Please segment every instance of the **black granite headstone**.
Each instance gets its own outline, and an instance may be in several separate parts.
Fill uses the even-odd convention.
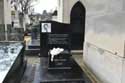
[[[47,42],[48,34],[51,34],[49,33],[54,34],[68,34],[70,35],[71,45],[71,50],[78,50],[82,49],[81,50],[83,49],[84,35],[84,25],[79,25],[78,23],[76,24],[69,24],[61,23],[53,21],[43,21],[45,22],[40,22],[40,37],[41,43],[40,41],[41,48],[42,56],[48,56],[45,54],[44,53],[46,50],[47,45],[46,47],[47,43],[46,45]],[[79,28],[80,27],[82,28]]]
[[[70,34],[70,29],[69,24],[65,24],[57,22],[51,21],[43,21],[45,22],[40,22],[40,32],[41,30],[40,37],[40,44],[41,56],[46,57],[48,57],[48,37],[50,37],[50,35],[53,36],[50,34],[55,34],[57,36],[56,34],[60,35],[58,34]],[[44,24],[45,25],[48,24],[45,28]],[[57,41],[55,39],[52,40]],[[44,29],[46,28],[49,30]],[[52,44],[52,41],[51,42]]]
[[[83,77],[85,75],[82,70],[78,65],[75,60],[71,57],[71,50],[82,50],[83,48],[84,37],[85,27],[85,8],[79,0],[73,7],[71,11],[71,17],[70,24],[56,22],[54,21],[48,21],[40,22],[40,37],[41,57],[41,65],[40,82],[43,83],[80,83],[92,83],[90,82],[84,81],[87,79]],[[55,54],[54,58],[52,58],[54,54],[52,55],[53,48],[63,48],[63,50],[61,53]],[[47,70],[50,69],[50,71]],[[57,70],[60,69],[62,70]]]
[[[49,52],[49,69],[71,69],[70,58],[71,58],[71,54],[70,49],[71,49],[70,44],[70,38],[69,34],[48,34],[48,51],[52,50],[54,48],[62,48],[65,50],[59,54],[56,56],[55,56],[53,61],[51,61],[52,56],[51,55]]]

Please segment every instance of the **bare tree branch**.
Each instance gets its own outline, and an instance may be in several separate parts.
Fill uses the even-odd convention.
[[[30,13],[29,12],[31,7],[32,8],[33,7],[32,2],[37,1],[35,0],[11,0],[11,4],[14,3],[16,4],[14,6],[16,10],[18,6],[19,11],[24,14]]]
[[[19,17],[20,25],[23,29],[24,28],[25,31],[25,15],[26,15],[33,12],[33,2],[37,1],[35,0],[11,0],[11,2],[10,3],[15,5],[13,5],[15,9],[15,10],[19,11]]]

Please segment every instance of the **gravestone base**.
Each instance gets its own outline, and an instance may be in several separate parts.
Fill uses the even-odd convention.
[[[40,40],[36,39],[38,40],[32,40],[32,41],[28,43],[28,45],[26,49],[26,54],[29,55],[36,55],[40,53]]]
[[[58,70],[60,69],[55,70],[55,69],[50,71],[49,69],[48,71],[48,66],[45,64],[48,62],[48,58],[41,58],[41,64],[37,67],[34,79],[34,83],[92,83],[89,78],[85,75],[84,71],[82,71],[82,70],[78,64],[73,60],[72,63],[73,67],[72,65],[73,68],[70,70]]]

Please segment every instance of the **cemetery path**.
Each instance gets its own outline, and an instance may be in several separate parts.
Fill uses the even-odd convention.
[[[40,63],[40,58],[35,56],[26,56],[27,60],[27,68],[26,69],[23,77],[21,83],[33,83],[35,73],[36,65]]]

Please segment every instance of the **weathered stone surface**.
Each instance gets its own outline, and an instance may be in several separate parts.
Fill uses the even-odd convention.
[[[86,46],[86,42],[85,44],[84,49],[84,59],[86,63],[95,74],[105,83],[124,83],[125,73],[124,63],[125,51],[125,28],[124,29],[125,23],[125,11],[124,13],[125,7],[125,0],[79,0],[82,2],[86,9],[86,29],[85,39],[87,43],[88,42],[91,44]],[[61,0],[63,5],[61,6],[62,10],[63,11],[58,13],[63,15],[61,16],[62,20],[61,22],[64,22],[69,23],[70,21],[70,13],[73,6],[78,0],[63,0],[63,1]],[[94,45],[91,45],[92,44]]]
[[[100,50],[104,50],[104,52],[100,52],[99,48],[100,49],[101,48],[95,47],[97,46],[90,45],[90,47],[88,47],[87,55],[84,55],[84,58],[85,62],[92,70],[97,76],[98,77],[105,83],[121,83],[121,81],[123,77],[122,75],[123,71],[122,67],[124,66],[123,63],[124,58],[122,58],[106,51],[107,50],[102,49]]]

